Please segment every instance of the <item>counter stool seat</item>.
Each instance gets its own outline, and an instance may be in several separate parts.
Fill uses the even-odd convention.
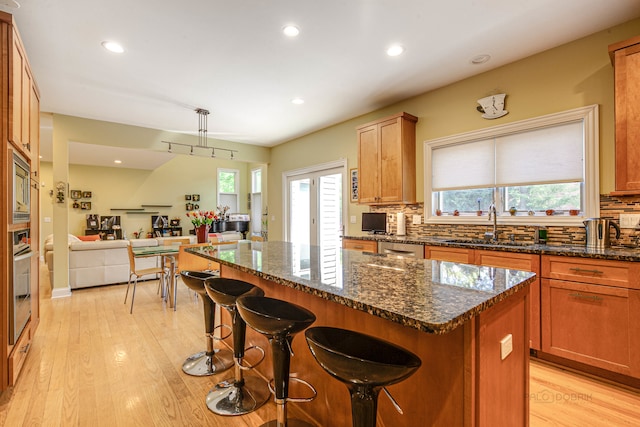
[[[226,349],[214,349],[214,339],[213,335],[215,327],[215,304],[207,295],[205,289],[205,280],[216,276],[212,273],[197,271],[182,271],[181,276],[182,280],[185,285],[199,294],[203,303],[206,338],[206,350],[194,354],[188,357],[183,364],[182,369],[186,374],[196,376],[209,376],[223,371],[233,366],[233,362],[232,353]]]
[[[307,309],[285,301],[266,297],[248,296],[242,296],[235,302],[240,315],[249,326],[267,337],[271,347],[273,363],[274,386],[272,391],[275,397],[276,409],[276,419],[265,423],[260,427],[312,427],[312,425],[302,420],[287,418],[287,401],[296,401],[300,402],[312,400],[317,393],[313,387],[307,382],[298,378],[291,379],[306,385],[311,389],[313,396],[308,398],[290,398],[288,394],[289,383],[290,359],[293,354],[292,347],[292,341],[295,334],[305,329],[315,321],[315,315]]]
[[[396,345],[368,335],[343,329],[328,327],[312,327],[305,331],[305,336],[312,354],[323,369],[333,377],[346,384],[351,396],[352,410],[352,422],[354,427],[376,427],[377,398],[380,390],[384,389],[396,408],[400,411],[399,406],[384,387],[402,381],[412,375],[421,365],[421,360],[414,354]]]
[[[225,278],[213,277],[205,281],[205,291],[211,299],[229,312],[232,319],[233,346],[235,371],[234,377],[226,379],[219,383],[207,394],[206,401],[207,407],[213,412],[219,415],[242,415],[254,411],[265,403],[269,397],[268,383],[263,379],[254,375],[243,376],[243,370],[251,369],[261,362],[264,357],[264,350],[256,346],[245,348],[246,324],[238,314],[236,307],[236,300],[241,296],[264,296],[264,291],[258,287],[243,281]],[[243,361],[245,351],[255,348],[262,352],[263,358],[253,366],[244,366]]]

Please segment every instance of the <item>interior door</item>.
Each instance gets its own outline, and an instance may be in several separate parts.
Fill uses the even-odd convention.
[[[287,191],[288,209],[287,238],[290,242],[327,247],[340,247],[343,228],[343,191],[344,169],[339,167],[288,177]]]

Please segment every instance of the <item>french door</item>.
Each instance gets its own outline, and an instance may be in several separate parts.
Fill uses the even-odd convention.
[[[307,244],[325,247],[340,247],[343,228],[344,202],[343,186],[346,170],[345,166],[325,167],[315,170],[289,174],[286,180],[286,201],[287,205],[286,240],[295,243]]]

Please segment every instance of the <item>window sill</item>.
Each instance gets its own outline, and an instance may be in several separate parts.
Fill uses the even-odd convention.
[[[550,226],[584,227],[583,221],[587,219],[587,216],[554,215],[552,216],[540,215],[530,216],[526,215],[518,216],[502,215],[497,218],[497,225],[510,225],[515,226],[520,225],[541,226],[539,225]],[[456,216],[450,215],[425,217],[424,224],[448,224],[455,225],[460,224],[485,225],[490,226],[493,221],[489,221],[488,217],[485,213],[483,216],[476,216],[468,215]]]

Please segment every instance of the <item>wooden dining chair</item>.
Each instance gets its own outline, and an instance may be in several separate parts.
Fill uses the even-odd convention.
[[[132,314],[133,307],[135,296],[137,282],[140,277],[150,275],[159,275],[159,278],[162,282],[164,287],[166,272],[164,266],[140,269],[136,268],[135,258],[131,244],[127,245],[130,268],[130,274],[126,292],[125,297],[124,304],[126,304],[130,285],[133,277],[134,279],[134,284],[133,288],[130,312]]]

